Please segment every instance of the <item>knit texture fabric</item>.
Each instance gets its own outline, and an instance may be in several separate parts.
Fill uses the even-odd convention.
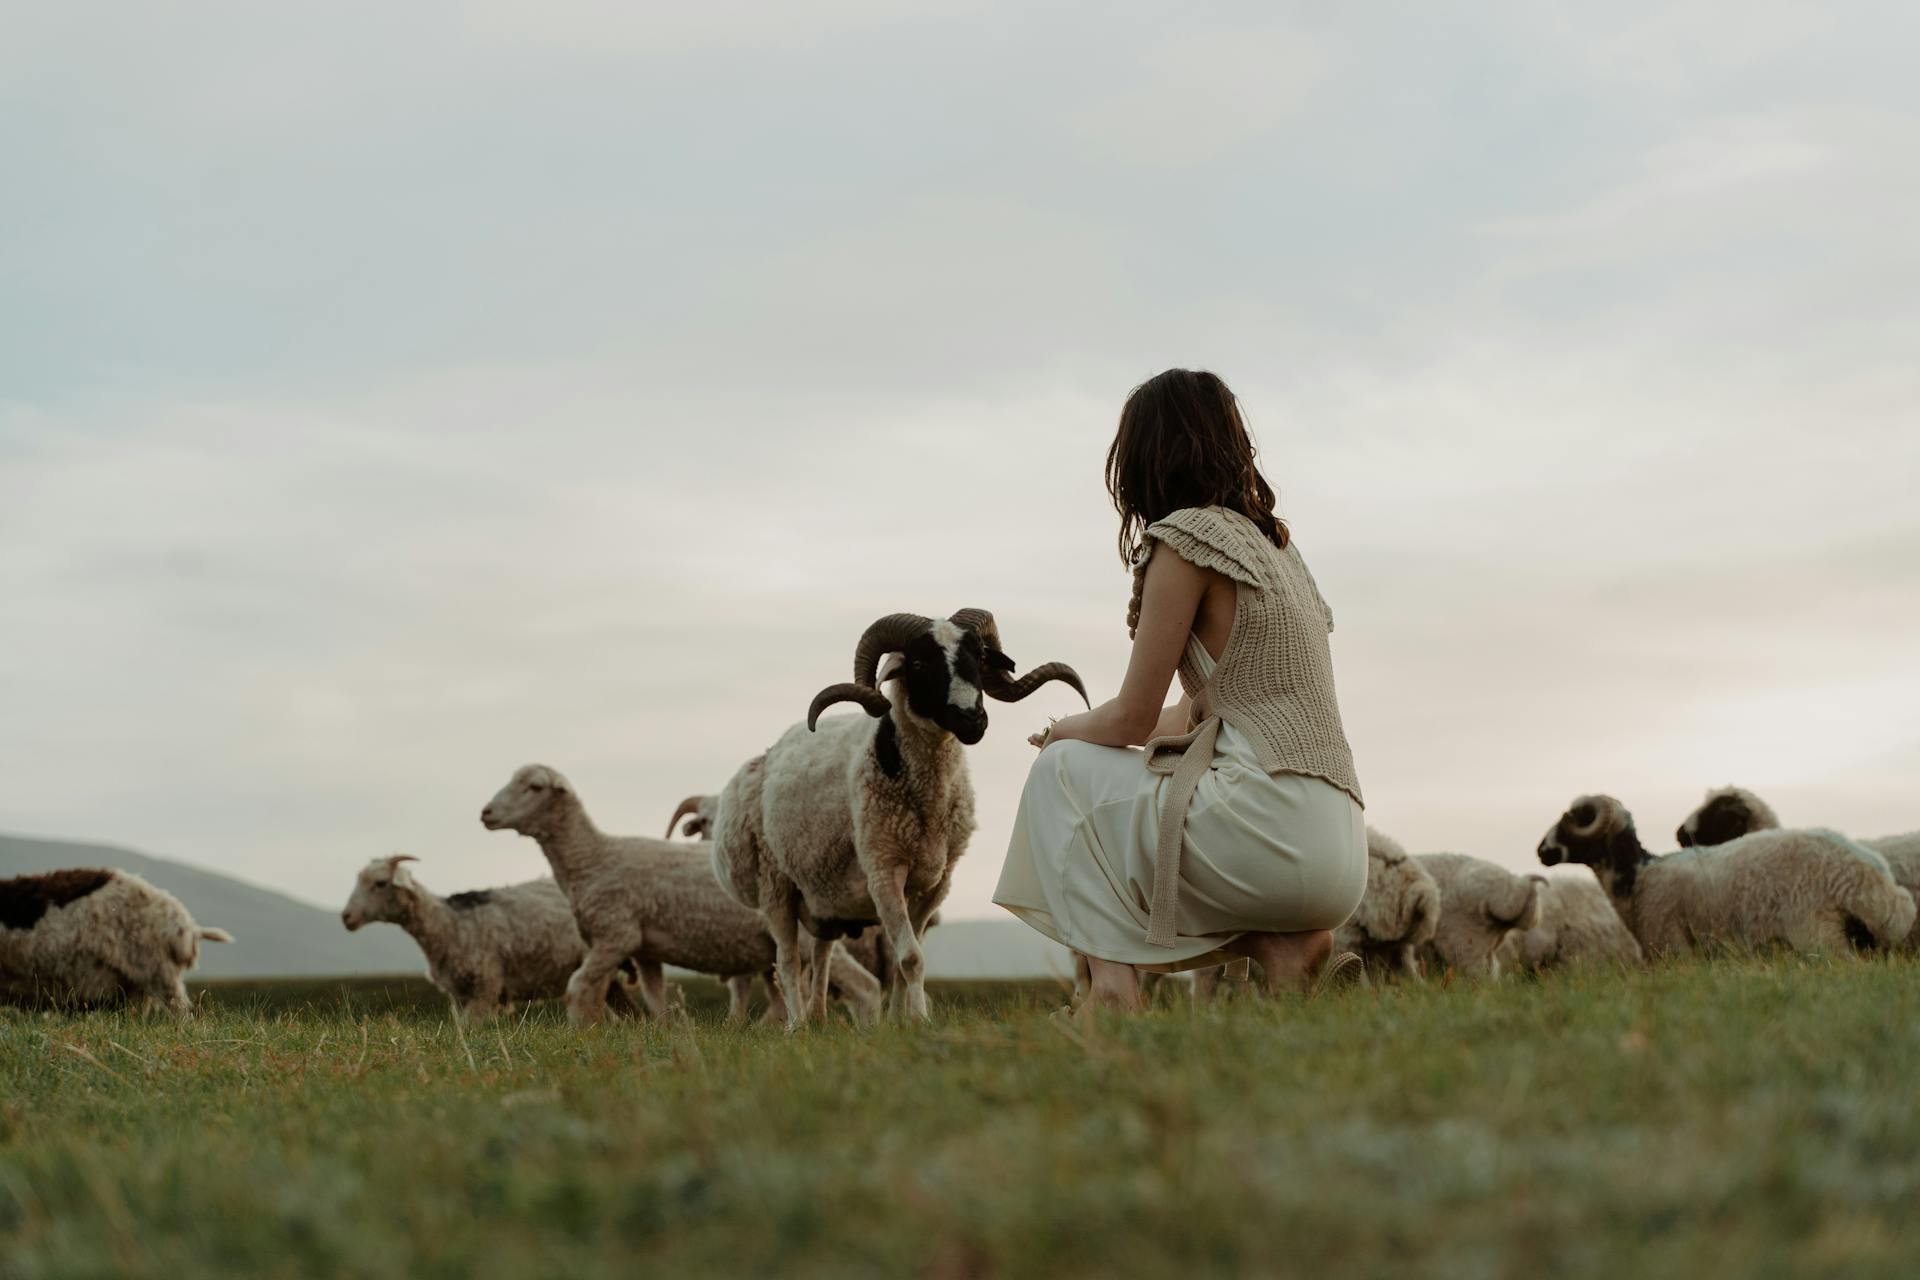
[[[1247,518],[1221,507],[1180,509],[1147,529],[1145,549],[1136,564],[1128,623],[1130,636],[1137,627],[1146,566],[1162,544],[1194,565],[1223,573],[1238,584],[1235,619],[1228,643],[1216,664],[1209,684],[1187,656],[1178,669],[1184,691],[1193,698],[1206,686],[1212,710],[1253,742],[1268,772],[1293,772],[1323,779],[1365,804],[1337,703],[1328,638],[1334,619],[1295,544],[1281,551]]]

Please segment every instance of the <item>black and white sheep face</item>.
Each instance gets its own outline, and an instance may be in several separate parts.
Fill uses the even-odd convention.
[[[406,919],[411,909],[411,897],[415,889],[403,863],[416,860],[404,854],[391,857],[373,859],[359,874],[354,891],[341,914],[344,927],[351,933],[369,923],[387,922],[398,923]]]
[[[995,662],[1009,674],[1014,664],[1003,654],[987,649],[976,632],[945,620],[938,620],[923,634],[906,643],[888,677],[899,682],[907,709],[914,715],[941,727],[967,746],[978,743],[984,735],[989,719],[984,705],[983,668]]]
[[[1676,830],[1676,839],[1682,848],[1720,845],[1750,833],[1758,827],[1754,810],[1747,798],[1735,789],[1714,794]]]
[[[570,790],[570,784],[558,771],[544,765],[532,764],[521,767],[481,811],[481,822],[487,830],[509,829],[524,834],[530,834],[540,829],[553,801]]]

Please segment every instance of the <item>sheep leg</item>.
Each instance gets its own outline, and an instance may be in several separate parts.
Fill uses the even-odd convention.
[[[774,896],[763,914],[776,948],[776,970],[787,1013],[786,1027],[789,1032],[797,1031],[807,1021],[806,992],[803,981],[800,937],[793,890]]]
[[[875,1021],[882,1007],[884,990],[880,982],[858,961],[843,948],[837,946],[831,957],[831,982],[858,1026],[869,1026]]]
[[[1415,946],[1411,944],[1403,944],[1398,951],[1397,968],[1411,981],[1419,983],[1425,980]]]
[[[889,868],[876,867],[869,879],[869,889],[884,931],[895,955],[892,1013],[897,1020],[926,1021],[929,1016],[924,986],[925,966],[924,956],[914,932],[905,897],[905,887],[909,872],[908,866],[900,865]]]
[[[770,1025],[780,1022],[785,1008],[785,1001],[775,972],[770,969],[760,975],[760,982],[767,1000],[767,1006],[761,1020]]]
[[[638,962],[638,987],[648,1015],[655,1019],[665,1018],[668,1006],[668,990],[663,967],[655,962]]]
[[[621,964],[637,947],[637,938],[633,948],[597,945],[590,949],[580,965],[569,979],[565,992],[569,1023],[576,1026],[592,1024],[600,1020],[606,1009],[608,988]]]
[[[731,975],[726,981],[730,996],[727,1021],[730,1025],[743,1025],[748,1021],[752,990],[755,979],[754,975],[748,974]]]

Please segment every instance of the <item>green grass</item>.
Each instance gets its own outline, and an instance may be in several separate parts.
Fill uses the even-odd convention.
[[[1059,993],[1039,985],[941,991],[931,1028],[820,1029],[798,1037],[718,1025],[715,991],[696,990],[687,1022],[571,1032],[550,1010],[460,1036],[418,983],[211,991],[191,1025],[112,1015],[0,1014],[0,1275],[495,1276],[582,1274],[1022,1275],[1913,1276],[1920,1258],[1920,965],[1779,958],[1530,982],[1346,992],[1311,1002],[1236,1001],[1205,1012],[1167,1009],[1074,1036],[1047,1019]]]

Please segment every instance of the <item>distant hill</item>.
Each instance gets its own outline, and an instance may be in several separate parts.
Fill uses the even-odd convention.
[[[374,924],[353,935],[344,931],[337,914],[217,873],[115,847],[0,835],[0,878],[84,865],[128,870],[178,897],[200,923],[225,929],[236,937],[235,944],[203,946],[196,978],[257,978],[422,973],[426,966],[414,942],[395,926]],[[933,929],[927,943],[929,974],[938,978],[987,979],[1073,976],[1070,953],[1015,920],[953,920]]]
[[[1074,972],[1071,952],[1010,917],[997,920],[956,920],[940,924],[929,933],[926,943],[929,975],[936,978],[987,979],[1058,977],[1071,981]]]
[[[82,866],[128,870],[179,898],[199,923],[224,929],[236,936],[233,945],[204,945],[194,978],[328,976],[425,972],[424,960],[412,940],[393,926],[372,926],[349,935],[337,914],[217,873],[115,847],[0,835],[0,877]]]

